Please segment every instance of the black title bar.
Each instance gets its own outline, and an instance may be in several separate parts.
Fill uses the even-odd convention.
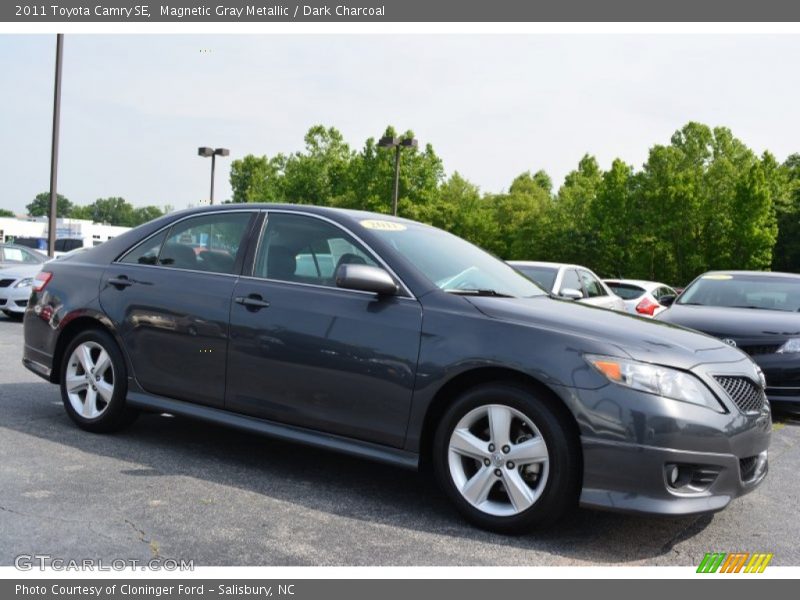
[[[145,0],[46,0],[34,1],[4,0],[0,5],[0,21],[5,22],[643,22],[767,22],[800,21],[800,3],[783,0],[672,0],[668,2],[661,0],[342,0],[336,1],[316,0],[273,2],[255,2],[244,0],[149,2]]]

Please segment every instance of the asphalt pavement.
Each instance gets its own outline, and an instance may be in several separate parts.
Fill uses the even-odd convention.
[[[733,501],[725,511],[712,515],[678,518],[652,518],[579,510],[548,530],[515,537],[495,535],[474,528],[462,521],[428,478],[413,472],[179,418],[144,414],[128,431],[110,435],[88,434],[75,427],[64,412],[58,389],[21,367],[22,324],[0,317],[0,565],[11,565],[19,554],[45,554],[66,559],[98,558],[147,560],[153,557],[192,560],[198,565],[697,565],[706,552],[773,552],[772,565],[800,565],[800,520],[796,519],[800,495],[800,421],[786,416],[775,420],[768,478],[755,492]]]

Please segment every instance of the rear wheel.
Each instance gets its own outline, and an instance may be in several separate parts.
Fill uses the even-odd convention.
[[[510,383],[494,383],[480,386],[467,391],[456,400],[443,417],[435,434],[433,465],[438,482],[462,514],[478,526],[503,533],[523,533],[534,527],[553,523],[567,510],[576,505],[579,488],[580,454],[577,439],[559,412],[553,409],[549,399],[533,390]]]
[[[109,432],[121,429],[130,424],[137,417],[137,411],[126,404],[127,384],[127,374],[123,357],[115,341],[107,332],[99,330],[88,330],[76,336],[66,348],[60,377],[62,399],[68,414],[79,427],[92,432]]]

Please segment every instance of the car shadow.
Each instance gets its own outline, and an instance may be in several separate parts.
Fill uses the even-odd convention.
[[[125,484],[136,487],[161,476],[186,476],[252,492],[333,515],[497,545],[546,552],[574,560],[603,564],[633,562],[668,554],[677,543],[699,534],[714,520],[712,515],[676,518],[651,518],[577,509],[550,528],[519,536],[497,535],[474,528],[460,518],[430,478],[422,474],[291,443],[271,439],[189,419],[143,414],[129,430],[111,435],[97,435],[80,431],[68,418],[61,404],[58,388],[44,382],[0,384],[0,426],[84,451],[140,465],[119,471],[121,477],[131,478]]]

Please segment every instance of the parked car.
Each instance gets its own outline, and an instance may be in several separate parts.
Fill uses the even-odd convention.
[[[613,293],[621,297],[628,312],[642,317],[652,317],[666,309],[668,304],[674,301],[678,294],[675,289],[663,283],[639,280],[615,279],[607,279],[603,281]]]
[[[800,409],[800,311],[800,275],[783,273],[744,271],[708,272],[693,281],[668,310],[658,315],[659,320],[689,327],[719,338],[750,355],[764,372],[767,384],[766,392],[770,401],[785,408]]]
[[[25,265],[40,265],[50,259],[47,255],[23,246],[14,244],[5,244],[0,244],[0,269]]]
[[[625,311],[625,305],[622,299],[618,296],[593,272],[588,268],[578,265],[531,261],[507,261],[510,265],[538,284],[545,290],[560,297],[603,308],[620,311]]]
[[[128,425],[141,409],[195,418],[410,468],[430,467],[450,500],[471,522],[496,531],[515,532],[552,522],[574,505],[672,516],[716,511],[757,486],[766,475],[771,427],[769,403],[743,406],[730,381],[764,399],[760,374],[751,359],[718,340],[673,326],[636,319],[592,306],[553,298],[508,265],[463,240],[433,227],[383,215],[310,206],[253,204],[206,207],[166,215],[78,255],[51,262],[37,275],[24,323],[24,365],[59,386],[68,416],[81,428],[95,432],[110,432]],[[231,251],[233,264],[200,262],[191,243],[213,239]]]
[[[22,320],[28,301],[35,276],[42,269],[42,264],[22,265],[0,269],[0,309],[7,317],[18,320]]]

